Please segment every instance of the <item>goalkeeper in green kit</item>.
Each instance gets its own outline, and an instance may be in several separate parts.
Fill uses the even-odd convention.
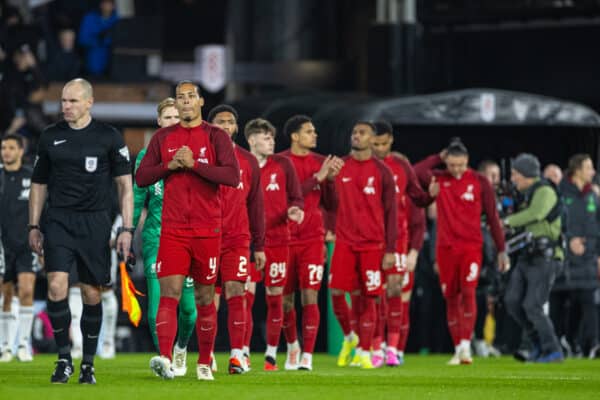
[[[144,267],[148,290],[148,321],[155,348],[158,349],[158,343],[156,327],[156,319],[160,296],[160,290],[159,281],[156,274],[156,261],[159,247],[164,184],[162,180],[152,185],[141,189],[134,182],[134,215],[133,226],[137,227],[143,209],[147,207],[147,214],[144,224],[142,235],[142,248]],[[186,370],[187,344],[193,331],[197,315],[194,293],[194,283],[192,278],[186,277],[181,298],[179,303],[178,334],[173,351],[173,370],[175,376],[185,376]],[[160,102],[157,108],[157,123],[162,128],[170,126],[179,122],[179,115],[173,98],[167,98]],[[136,171],[147,149],[143,149],[138,155],[135,166]]]

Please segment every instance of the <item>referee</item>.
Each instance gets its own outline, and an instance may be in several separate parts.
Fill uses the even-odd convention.
[[[101,288],[110,284],[110,254],[109,243],[112,223],[110,213],[112,179],[116,180],[123,223],[117,235],[117,252],[128,257],[133,234],[132,221],[133,197],[129,153],[122,137],[115,128],[92,119],[90,112],[93,102],[92,86],[86,80],[76,79],[67,83],[63,88],[61,101],[64,120],[46,128],[41,136],[32,178],[29,221],[29,244],[36,253],[44,255],[48,281],[48,293],[47,308],[58,350],[58,359],[55,370],[51,378],[51,383],[66,383],[73,372],[69,338],[69,328],[71,317],[67,299],[69,271],[73,265],[77,268],[84,302],[81,323],[83,338],[83,354],[79,383],[96,384],[93,363],[102,319]],[[48,207],[45,212],[43,231],[39,225],[41,213],[46,200],[48,196]]]

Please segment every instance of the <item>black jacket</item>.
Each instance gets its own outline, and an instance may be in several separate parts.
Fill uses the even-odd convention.
[[[591,189],[586,188],[581,192],[569,179],[565,179],[560,183],[560,188],[566,210],[566,227],[565,232],[567,240],[566,262],[562,272],[556,279],[553,290],[563,290],[589,288],[594,288],[598,286],[597,269],[597,259],[600,254],[600,201],[598,197]],[[585,251],[583,255],[577,256],[570,251],[569,240],[574,237],[585,237]]]

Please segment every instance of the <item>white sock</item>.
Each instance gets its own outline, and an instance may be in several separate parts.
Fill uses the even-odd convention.
[[[70,327],[71,337],[73,344],[73,348],[77,348],[82,349],[83,343],[83,339],[81,330],[80,325],[82,313],[83,306],[81,294],[81,291],[79,287],[73,287],[69,289],[69,306],[71,313],[71,325]]]
[[[461,349],[462,347],[460,343],[459,344],[455,346],[455,355],[458,355],[461,351]]]
[[[398,353],[397,353],[399,357],[403,357],[404,355],[404,351],[398,351]]]
[[[459,345],[464,351],[470,351],[471,345],[471,344],[470,340],[468,340],[462,339]]]
[[[267,345],[267,350],[266,348],[265,356],[268,356],[273,358],[274,359],[276,358],[277,352],[277,346],[273,346]]]
[[[18,335],[19,333],[18,342],[18,346],[28,346],[32,330],[33,320],[33,306],[21,306],[19,310],[19,314],[18,321],[19,319],[19,324]]]
[[[103,341],[105,343],[109,343],[114,345],[115,341],[116,328],[118,315],[118,304],[116,296],[113,290],[110,290],[102,293],[102,308],[103,312],[102,319]]]
[[[243,353],[247,355],[250,355],[250,350],[249,346],[243,346]]]
[[[182,351],[187,351],[187,346],[183,347],[179,347],[177,342],[176,340],[174,345],[175,349],[176,349],[181,352]],[[211,357],[215,356],[213,355],[215,354],[211,353]]]
[[[292,343],[287,343],[287,351],[289,352],[294,350],[298,350],[300,347],[298,340],[297,340]]]
[[[9,339],[9,324],[10,312],[0,311],[0,351],[4,351],[8,347]]]
[[[391,346],[390,346],[386,348],[386,351],[393,352],[391,353],[398,354],[398,352],[396,348]]]
[[[18,331],[18,319],[20,306],[18,297],[13,297],[12,299],[10,316],[9,317],[9,333],[8,340],[10,351],[14,350],[15,343]]]
[[[312,364],[312,354],[310,353],[303,353],[302,357],[305,361],[306,359],[308,363]]]
[[[384,353],[382,349],[378,349],[380,350],[376,350],[372,353],[375,355],[382,357],[384,356]]]
[[[231,352],[231,357],[237,358],[239,360],[243,360],[243,350],[241,349],[232,349]]]
[[[361,352],[359,354],[363,357],[370,357],[371,355],[370,351],[368,350],[361,350]]]

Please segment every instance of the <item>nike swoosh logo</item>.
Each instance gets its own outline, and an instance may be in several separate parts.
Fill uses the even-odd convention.
[[[156,326],[163,325],[161,324],[165,324],[168,322],[159,322],[161,323],[157,323]]]
[[[284,280],[283,279],[282,277],[281,279],[273,280],[272,279],[272,284],[276,284]]]
[[[172,148],[174,149],[169,148],[168,151],[170,153],[177,151],[177,148]]]
[[[68,140],[56,140],[53,142],[54,146],[56,146],[64,143]]]
[[[282,321],[282,319],[273,319],[272,322],[274,323],[278,323]]]
[[[211,280],[215,278],[216,276],[216,274],[212,274],[214,275],[210,275],[206,277],[206,280]]]
[[[233,324],[236,326],[243,325],[246,323],[242,321],[234,321]]]
[[[244,277],[248,275],[246,274],[237,272],[239,273],[235,274],[238,276],[236,277]]]
[[[201,326],[200,329],[202,331],[208,332],[206,331],[212,331],[213,329],[212,327],[206,328]]]
[[[343,177],[342,180],[343,183],[346,183],[351,181],[351,178]]]
[[[397,312],[393,312],[389,315],[393,317],[401,316],[402,314]]]

